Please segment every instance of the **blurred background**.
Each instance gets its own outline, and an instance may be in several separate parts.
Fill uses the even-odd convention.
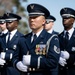
[[[22,18],[23,19],[19,22],[18,29],[21,33],[26,34],[30,32],[31,31],[28,24],[28,14],[26,9],[28,4],[35,3],[36,3],[40,4],[44,6],[49,10],[51,15],[53,15],[56,19],[55,23],[53,29],[54,27],[54,30],[60,33],[63,31],[62,19],[60,15],[60,10],[65,7],[69,7],[75,9],[75,0],[0,0],[0,16],[5,12],[12,12],[17,14],[21,16]],[[75,24],[74,25],[75,27]]]

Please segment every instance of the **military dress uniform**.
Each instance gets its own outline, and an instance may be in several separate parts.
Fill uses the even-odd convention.
[[[32,50],[29,49],[29,51],[31,55],[31,63],[30,63],[30,68],[29,69],[32,72],[34,70],[34,72],[33,73],[30,73],[30,75],[34,75],[35,74],[36,75],[37,74],[37,75],[45,75],[45,74],[47,75],[47,74],[55,75],[56,74],[56,71],[54,71],[54,73],[52,73],[52,69],[51,66],[49,64],[47,64],[47,62],[45,60],[46,60],[46,58],[40,58],[44,56],[46,56],[46,51],[45,50],[46,50],[46,43],[48,41],[49,37],[47,38],[48,34],[47,34],[47,36],[45,36],[46,34],[43,33],[46,33],[46,31],[44,30],[41,33],[38,38],[35,40],[35,42],[32,44],[31,48]],[[32,17],[36,15],[36,17],[39,12],[43,12],[44,15],[46,19],[51,15],[48,13],[48,10],[43,8],[43,7],[41,7],[35,4],[31,4],[28,6],[28,12],[29,12],[29,15],[31,17],[32,16]],[[57,58],[59,58],[59,53],[56,52],[56,54],[53,55],[58,55],[58,57],[56,56]],[[28,35],[28,37],[31,37],[31,34],[30,35]],[[59,46],[56,47],[59,49]],[[44,61],[46,64],[44,64]],[[52,55],[52,53],[50,53]],[[38,69],[37,67],[39,67]],[[54,34],[54,31],[53,31]],[[47,70],[44,70],[47,69]],[[44,48],[42,49],[42,48]],[[34,61],[34,60],[36,60]],[[35,63],[35,62],[37,62]],[[55,67],[55,68],[57,68]],[[48,70],[48,69],[50,69]],[[46,72],[46,71],[48,71]],[[40,15],[40,14],[39,14]],[[28,39],[28,38],[27,38]],[[43,38],[43,39],[42,38]],[[45,39],[46,38],[46,39]],[[30,46],[30,45],[29,45]],[[57,51],[57,50],[56,50]],[[59,52],[59,51],[58,51]],[[53,53],[54,53],[54,52]],[[45,60],[44,60],[45,59]],[[54,59],[53,59],[54,60]],[[43,63],[42,62],[43,62]],[[49,66],[48,65],[49,65]],[[47,67],[46,67],[47,66]],[[53,68],[54,69],[54,68]],[[38,70],[38,71],[37,71]],[[37,71],[37,72],[36,71]]]
[[[58,36],[54,36],[54,37],[45,30],[44,31],[42,24],[41,27],[42,25],[42,29],[35,34],[32,29],[32,32],[26,35],[25,36],[25,45],[27,53],[27,55],[25,54],[24,53],[25,50],[20,50],[20,54],[19,55],[19,49],[17,50],[18,52],[17,51],[14,55],[13,61],[13,64],[17,65],[16,66],[20,71],[24,72],[24,74],[25,75],[25,72],[26,73],[30,75],[51,75],[50,69],[53,69],[57,67],[58,66],[58,62],[60,53],[59,43]],[[33,4],[29,4],[27,8],[28,13],[29,11],[29,16],[30,18],[33,17],[32,20],[34,17],[34,21],[37,16],[42,16],[41,19],[44,17],[45,18],[50,14],[48,10],[44,7],[43,6],[38,4],[32,3]],[[49,38],[50,39],[51,39],[49,44],[48,42]],[[29,63],[25,64],[25,62],[28,62],[29,60]],[[22,61],[18,59],[20,59],[21,56],[22,58],[21,57]],[[24,62],[24,57],[25,58],[28,58],[26,59],[25,60]],[[51,38],[52,36],[52,40]]]
[[[72,28],[68,30],[68,36],[69,36],[67,44],[65,41],[65,37],[66,35],[65,34],[66,30],[65,30],[61,33],[59,35],[60,49],[62,51],[67,51],[69,55],[69,57],[70,58],[66,59],[66,64],[63,66],[60,65],[59,70],[59,75],[75,75],[75,30],[72,26]],[[60,13],[63,19],[64,17],[65,19],[69,17],[75,18],[75,11],[73,9],[69,8],[63,8],[60,12]],[[67,55],[66,53],[65,55]]]
[[[23,71],[18,70],[22,73],[20,74],[27,75],[28,75],[28,73],[31,75],[49,75],[53,75],[53,74],[55,75],[56,71],[53,72],[55,73],[52,74],[52,72],[49,70],[54,69],[58,66],[58,62],[60,53],[59,43],[58,38],[57,36],[53,37],[51,41],[50,42],[49,48],[47,53],[46,46],[46,44],[48,40],[52,35],[48,33],[47,32],[46,30],[42,30],[42,31],[38,38],[34,41],[36,42],[31,42],[32,32],[26,35],[25,34],[25,39],[26,39],[24,44],[21,44],[23,45],[23,49],[21,50],[19,47],[22,47],[18,45],[18,48],[17,49],[14,54],[13,63],[14,67],[18,68],[16,66],[17,62],[24,60],[22,59],[23,55],[29,55],[27,54],[31,55],[31,59],[30,64],[25,72]],[[20,45],[21,43],[21,42],[19,39]]]
[[[2,37],[2,42],[4,43],[2,44],[3,48],[1,52],[6,52],[5,59],[6,60],[6,64],[3,66],[3,68],[1,72],[2,72],[2,75],[5,75],[6,72],[7,75],[13,75],[14,74],[16,75],[17,74],[17,75],[20,75],[18,71],[12,67],[11,61],[12,59],[10,58],[10,56],[12,54],[12,56],[17,47],[18,42],[19,41],[20,37],[24,36],[20,33],[17,31],[13,38],[11,39],[11,41],[10,41],[10,45],[8,46],[6,44],[5,40],[4,40],[4,37]],[[7,71],[5,72],[5,71]]]
[[[63,41],[64,40],[64,32],[61,33],[59,36],[59,40],[60,40],[60,48],[61,50],[65,50],[69,52],[70,56],[69,60],[67,60],[67,65],[64,67],[59,68],[62,70],[59,72],[64,73],[66,75],[66,72],[73,75],[75,74],[75,72],[69,71],[75,69],[74,67],[75,67],[75,64],[74,64],[75,63],[74,56],[75,56],[74,51],[75,51],[75,47],[74,47],[75,45],[74,45],[74,38],[75,38],[74,34],[75,35],[75,28],[73,33],[72,36],[69,41],[68,44],[66,45],[66,48],[65,48],[65,42]],[[74,74],[71,73],[74,73]],[[65,71],[67,71],[65,72]],[[64,44],[63,43],[64,43]],[[61,71],[62,71],[62,72]],[[63,72],[64,71],[64,72]],[[67,75],[68,75],[68,74]]]
[[[30,75],[50,75],[51,71],[50,73],[50,70],[56,68],[58,63],[59,57],[59,52],[60,54],[59,48],[59,44],[58,37],[57,36],[53,37],[51,41],[50,40],[51,44],[49,45],[49,49],[47,54],[46,47],[46,43],[51,36],[50,34],[45,31],[47,30],[43,30],[39,36],[35,41],[36,42],[30,43],[31,39],[32,33],[29,34],[25,36],[26,40],[26,44],[28,48],[29,52],[29,53],[31,56],[31,60],[30,65],[28,71],[29,69]]]
[[[75,28],[71,38],[68,43],[68,46],[67,44],[65,49],[65,44],[63,40],[64,40],[64,32],[62,32],[59,36],[60,44],[60,48],[61,50],[65,50],[69,52],[70,56],[69,60],[67,60],[67,65],[64,67],[60,67],[61,70],[59,71],[63,74],[64,72],[64,75],[68,75],[69,74],[70,75],[74,75],[75,73],[74,69],[75,71],[75,59],[74,61],[75,57],[75,43],[74,45],[75,39]],[[73,70],[73,71],[72,72],[72,70]],[[68,74],[66,74],[66,73],[67,73]]]
[[[51,22],[55,22],[56,20],[56,18],[54,16],[50,15],[46,18],[46,22],[47,24]],[[49,70],[51,71],[51,75],[58,75],[58,65],[55,69]],[[54,30],[53,29],[52,27],[49,31],[48,29],[48,33],[53,34],[54,34],[58,35],[59,33]]]
[[[1,39],[3,36],[6,36],[8,31],[8,30],[0,26],[1,27],[1,32],[0,32],[0,50],[2,50],[2,39]],[[5,22],[6,17],[4,16],[4,14],[2,16],[0,16],[0,25],[5,25],[6,22]],[[0,61],[1,63],[0,63],[0,75],[1,75],[1,70],[3,66],[1,65],[4,64],[5,62],[3,62],[3,61],[6,61],[2,59],[0,56]],[[3,60],[2,62],[1,60]],[[1,51],[0,51],[1,52]]]
[[[29,34],[25,36],[26,40],[26,44],[28,48],[29,52],[30,56],[31,54],[31,59],[30,64],[28,70],[29,68],[30,75],[47,75],[51,74],[52,75],[56,75],[51,73],[53,72],[49,71],[55,68],[54,67],[56,62],[56,66],[55,69],[58,65],[58,61],[60,52],[59,49],[60,51],[58,37],[56,36],[50,41],[52,45],[53,46],[49,45],[48,53],[47,54],[46,44],[48,40],[51,36],[46,30],[42,30],[40,34],[35,41],[35,42],[29,44],[30,40],[31,42],[32,33]],[[36,16],[39,15],[43,15],[43,13],[46,19],[49,15],[50,15],[48,11],[48,10],[43,7],[39,7],[41,6],[36,4],[31,4],[27,7],[28,13],[29,11],[29,16],[32,17],[36,15]],[[54,59],[49,59],[52,58]],[[56,73],[55,70],[54,72]],[[56,39],[58,40],[55,40]]]
[[[50,15],[46,18],[46,22],[47,24],[51,22],[55,22],[56,20],[56,18],[54,16]],[[58,75],[58,65],[55,69],[49,70],[51,71],[51,75]],[[51,28],[48,32],[48,33],[53,34],[54,34],[58,35],[59,33],[52,29]]]
[[[51,74],[52,75],[58,75],[58,66],[54,69],[52,69],[50,70]],[[54,34],[58,35],[59,33],[53,30],[52,34]]]
[[[21,44],[19,42],[20,39],[22,39],[21,41],[23,45],[23,42],[24,42],[23,36],[24,37],[24,35],[17,31],[17,29],[13,30],[13,31],[11,31],[11,36],[10,36],[11,40],[9,41],[9,44],[7,44],[7,36],[8,36],[8,34],[6,36],[1,36],[1,48],[0,48],[1,50],[0,50],[1,55],[4,54],[6,55],[3,57],[1,56],[1,58],[3,58],[7,62],[2,66],[2,68],[1,68],[1,75],[20,75],[20,72],[18,70],[13,67],[13,65],[12,65],[12,58],[13,58],[14,53],[17,49],[18,44]],[[12,22],[13,19],[13,21],[16,19],[17,21],[20,20],[20,17],[15,14],[11,13],[6,14],[7,16],[6,16],[6,22]],[[16,18],[14,19],[14,18]],[[8,32],[8,33],[10,33]],[[12,36],[12,38],[11,37]],[[14,35],[13,34],[14,34]],[[13,36],[12,35],[13,35]],[[23,49],[23,48],[22,49]]]

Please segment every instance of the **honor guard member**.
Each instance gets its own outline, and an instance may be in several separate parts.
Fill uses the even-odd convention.
[[[53,26],[55,21],[56,21],[56,18],[54,16],[50,15],[46,18],[46,24],[44,26],[44,30],[45,28],[47,32],[51,34],[55,34],[58,35],[59,33],[53,30]],[[58,66],[54,69],[49,70],[51,71],[51,75],[58,75]]]
[[[5,20],[6,18],[4,13],[3,16],[0,16],[0,27],[1,31],[0,36],[0,52],[1,52],[2,40],[3,39],[5,39],[2,37],[6,36],[6,35],[8,31],[6,27],[6,21]],[[0,57],[0,65],[4,65],[4,64],[6,61]]]
[[[58,36],[51,37],[53,36],[51,34],[47,33],[48,32],[44,29],[43,28],[44,23],[45,25],[46,20],[45,18],[49,16],[50,13],[49,12],[44,6],[38,4],[32,3],[33,4],[30,4],[27,6],[27,10],[29,15],[29,25],[32,30],[32,32],[26,35],[25,36],[27,48],[28,52],[27,55],[22,55],[23,59],[22,57],[22,62],[19,61],[15,64],[18,69],[23,72],[28,72],[29,74],[30,75],[50,75],[50,69],[53,69],[57,67],[58,66],[59,54],[60,54],[59,43]],[[46,46],[46,42],[47,43],[50,38],[50,43]],[[19,59],[18,57],[18,53],[16,57],[13,58],[16,60],[15,58]],[[23,63],[22,67],[19,66]],[[23,51],[22,49],[21,51]],[[51,38],[52,37],[52,40]],[[19,55],[20,57],[20,54]]]
[[[44,27],[48,32],[49,33],[53,34],[57,34],[58,36],[59,33],[53,30],[53,26],[55,21],[56,21],[56,18],[54,16],[50,15],[46,18],[46,23]]]
[[[1,28],[0,37],[0,52],[1,54],[2,46],[2,39],[1,39],[2,37],[3,39],[4,35],[5,37],[8,31],[6,27],[5,17],[4,13],[1,17],[0,15],[0,30]],[[1,75],[1,69],[6,62],[5,60],[0,57],[0,75]]]
[[[0,54],[0,57],[6,61],[7,62],[3,65],[3,69],[1,71],[1,75],[20,75],[20,72],[16,69],[12,67],[12,63],[11,63],[13,56],[14,53],[17,49],[18,44],[21,44],[19,42],[20,39],[22,39],[21,41],[23,46],[24,40],[24,39],[21,38],[24,37],[24,35],[17,31],[19,30],[17,30],[19,19],[20,21],[21,17],[15,14],[11,13],[6,13],[6,20],[5,18],[7,25],[6,23],[7,30],[8,28],[8,32],[7,36],[2,38],[2,43],[3,41],[2,47],[3,45],[2,50]],[[21,47],[19,47],[23,49],[22,46],[20,45]],[[9,36],[10,36],[10,37],[9,38]],[[3,39],[4,38],[6,39]]]
[[[59,62],[60,65],[59,70],[59,75],[75,75],[75,30],[73,26],[74,25],[75,17],[75,10],[71,8],[67,7],[66,7],[62,9],[61,8],[60,14],[62,18],[62,22],[64,29],[64,31],[59,35],[60,47],[61,52]]]

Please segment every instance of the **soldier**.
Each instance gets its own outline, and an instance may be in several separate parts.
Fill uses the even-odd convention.
[[[44,25],[44,29],[46,29],[48,33],[53,34],[54,34],[58,35],[59,33],[53,30],[53,26],[55,21],[56,21],[56,18],[54,16],[50,15],[46,18],[46,24]],[[54,69],[49,70],[51,71],[51,75],[58,75],[58,66]]]
[[[1,45],[2,44],[1,40],[2,42],[1,38],[6,35],[8,31],[6,27],[5,15],[3,13],[3,16],[0,16],[0,30],[1,28],[0,36],[0,48],[1,50]],[[0,75],[1,75],[1,67],[7,62],[5,60],[0,57]]]
[[[63,28],[64,26],[64,31],[59,35],[60,47],[61,53],[59,61],[60,66],[59,69],[59,75],[75,75],[75,30],[73,26],[75,19],[75,10],[71,8],[67,7],[66,7],[62,9],[61,8],[60,14],[62,18]]]
[[[4,13],[3,16],[0,16],[0,27],[1,31],[0,35],[0,39],[3,38],[5,35],[6,37],[6,35],[8,31],[6,27],[6,21],[5,20],[6,18]],[[5,60],[1,58],[0,57],[0,61],[1,65],[0,63],[1,66],[3,64],[4,66]],[[1,41],[3,40],[0,40],[0,45],[1,43]],[[3,62],[4,60],[4,64]],[[2,60],[2,61],[1,62],[1,60]]]
[[[1,46],[2,44],[2,49],[0,51],[0,57],[6,61],[5,65],[4,63],[2,70],[1,68],[1,75],[20,75],[20,73],[17,69],[13,68],[11,61],[12,61],[13,55],[16,50],[17,50],[17,45],[18,47],[19,43],[21,47],[20,46],[20,50],[22,48],[23,50],[23,47],[21,46],[24,42],[25,39],[23,39],[24,35],[17,31],[19,30],[17,30],[19,19],[20,21],[21,17],[15,14],[11,13],[6,13],[5,16],[6,14],[6,19],[5,20],[7,24],[6,25],[6,26],[8,30],[8,34],[0,39],[2,39],[2,43]],[[23,43],[20,44],[19,41],[21,38],[22,39],[21,42]],[[9,38],[9,36],[10,36],[10,37]],[[6,39],[3,39],[4,38]]]
[[[44,27],[49,33],[53,34],[57,34],[58,36],[59,33],[53,30],[54,23],[56,20],[56,18],[54,16],[50,15],[46,18],[46,23]]]
[[[48,33],[47,32],[47,31],[43,29],[43,25],[45,24],[46,20],[45,18],[49,16],[50,13],[49,12],[44,6],[37,4],[31,3],[33,4],[29,4],[27,7],[27,10],[29,14],[29,25],[32,30],[32,32],[26,35],[25,34],[26,43],[25,41],[27,48],[28,52],[26,56],[25,54],[21,56],[23,57],[22,60],[23,61],[17,61],[15,64],[18,69],[23,72],[27,72],[31,75],[50,75],[50,69],[56,68],[58,65],[59,56],[60,52],[58,37],[59,36],[55,36],[51,39],[50,44],[47,45],[48,51],[46,48],[46,43],[47,43],[49,38],[53,36],[52,35]],[[18,57],[20,56],[19,52],[14,58],[14,60],[16,60],[15,58],[19,59]],[[20,65],[22,64],[25,65],[21,67]],[[24,50],[23,49],[21,53],[23,53]],[[19,56],[18,55],[19,54]]]

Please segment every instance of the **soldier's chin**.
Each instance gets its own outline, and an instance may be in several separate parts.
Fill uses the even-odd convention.
[[[69,25],[65,24],[64,23],[64,27],[67,27]]]
[[[64,28],[68,28],[68,24],[67,26],[65,23]]]

